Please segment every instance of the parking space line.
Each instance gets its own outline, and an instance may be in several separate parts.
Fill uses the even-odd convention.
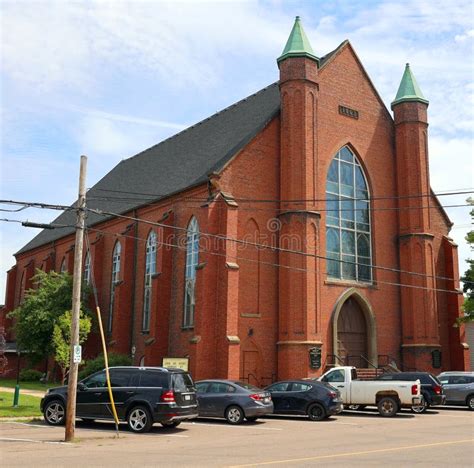
[[[189,438],[189,435],[175,434],[155,433],[149,434],[136,434],[132,432],[121,430],[123,431],[119,431],[119,435],[128,435],[144,437],[156,437],[154,436],[165,437]],[[110,434],[116,437],[116,432],[111,429],[95,428],[76,427],[76,431],[86,431],[105,432]],[[35,425],[26,423],[16,422],[12,422],[8,424],[16,424],[25,426],[29,427],[33,427],[47,429],[55,429],[59,427],[57,426],[41,425],[37,424]]]
[[[241,429],[245,429],[249,428],[258,430],[277,431],[281,431],[284,429],[280,428],[268,428],[256,426],[241,426],[235,425],[213,424],[209,423],[193,422],[182,422],[185,424],[190,424],[197,425],[214,427],[219,428]]]
[[[69,443],[68,442],[56,441],[45,441],[32,439],[16,438],[0,437],[0,441],[24,442],[39,443],[49,444],[62,445],[73,445]]]
[[[45,428],[49,429],[53,429],[56,427],[43,424],[45,425],[37,424],[33,424],[20,422],[16,421],[11,421],[13,422],[9,422],[9,424],[14,424],[21,425],[29,427]]]
[[[235,465],[229,466],[229,468],[240,468],[258,466],[277,464],[297,463],[301,462],[335,458],[348,457],[352,456],[372,454],[376,453],[393,452],[413,449],[460,444],[474,442],[474,439],[464,439],[462,440],[441,442],[428,444],[423,444],[408,446],[403,446],[390,448],[369,450],[356,452],[350,452],[326,455],[311,457],[288,459],[253,463],[249,464]]]

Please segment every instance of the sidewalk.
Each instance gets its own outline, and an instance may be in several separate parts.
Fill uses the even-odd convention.
[[[42,397],[45,395],[45,391],[40,390],[22,389],[20,383],[20,394],[29,395],[31,396]],[[1,387],[0,385],[0,392],[9,392],[14,393],[14,388],[10,387]]]

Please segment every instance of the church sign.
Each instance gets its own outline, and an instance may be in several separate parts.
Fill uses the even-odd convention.
[[[309,348],[309,352],[310,366],[313,369],[317,369],[321,368],[321,348],[317,347]]]
[[[162,363],[163,367],[168,367],[177,368],[181,369],[185,371],[188,371],[189,363],[189,358],[173,357],[164,357]]]

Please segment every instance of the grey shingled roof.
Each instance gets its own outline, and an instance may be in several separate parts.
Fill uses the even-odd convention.
[[[189,128],[130,158],[123,160],[87,192],[87,206],[115,213],[124,213],[134,208],[202,183],[206,182],[208,174],[221,168],[262,129],[278,114],[280,107],[279,83],[275,83]],[[74,232],[72,227],[50,230],[44,230],[16,253],[22,253],[58,239]],[[65,211],[53,222],[58,224],[75,225],[75,211]],[[88,212],[87,225],[92,225],[104,220],[104,216]]]
[[[277,82],[150,148],[130,158],[123,160],[98,182],[87,193],[87,207],[121,214],[143,205],[166,197],[183,190],[206,182],[208,174],[219,170],[280,112],[280,96]],[[17,255],[61,238],[74,232],[73,226],[58,229],[42,231],[14,255]],[[74,226],[76,216],[74,211],[64,211],[53,223]],[[106,219],[106,217],[88,212],[86,223],[91,226]],[[324,66],[328,59],[344,45],[344,40],[337,48],[320,59],[320,67]]]

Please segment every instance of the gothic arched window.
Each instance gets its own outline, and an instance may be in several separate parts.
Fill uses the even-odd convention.
[[[91,280],[91,260],[90,251],[88,250],[85,257],[84,266],[83,281],[87,284],[89,285]]]
[[[60,273],[64,273],[68,271],[67,270],[66,258],[64,257],[61,263],[60,268]]]
[[[151,231],[147,239],[146,246],[145,268],[144,289],[143,318],[142,327],[143,331],[148,331],[150,327],[150,314],[151,304],[152,282],[152,277],[156,272],[156,247],[157,240],[155,232]]]
[[[372,257],[371,240],[370,203],[367,182],[361,166],[356,157],[348,147],[344,146],[336,155],[330,165],[327,178],[326,191],[326,241],[327,273],[328,277],[366,282],[372,282],[371,261]]]
[[[110,291],[109,314],[107,327],[107,331],[110,332],[112,331],[113,319],[114,306],[115,300],[115,289],[119,280],[120,269],[121,251],[121,245],[119,241],[117,241],[113,250],[112,263],[111,284]]]
[[[184,304],[183,327],[194,327],[195,300],[196,268],[198,264],[199,250],[199,229],[198,222],[194,216],[189,223],[187,230],[186,253],[185,280],[185,295]]]

